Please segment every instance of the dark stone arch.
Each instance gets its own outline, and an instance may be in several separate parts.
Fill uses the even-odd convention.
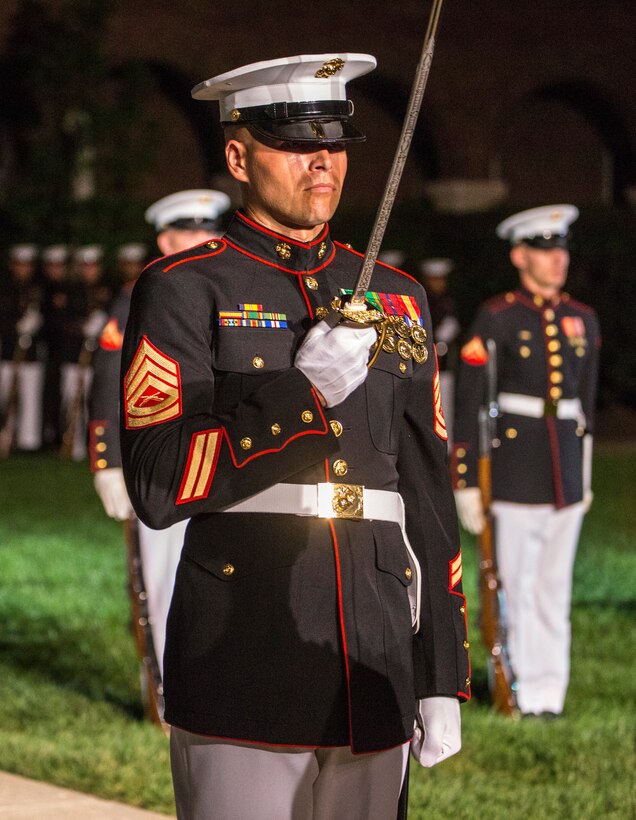
[[[371,75],[363,76],[355,81],[356,93],[360,92],[366,97],[378,105],[397,126],[401,130],[407,108],[410,92],[401,82],[385,76],[380,72],[375,72]],[[420,168],[424,177],[431,180],[439,178],[439,158],[436,142],[426,120],[420,116],[412,138],[410,154]],[[424,102],[422,110],[426,110]]]
[[[148,72],[155,82],[157,91],[164,95],[181,112],[191,125],[199,146],[208,177],[225,172],[223,131],[219,126],[215,103],[203,103],[192,98],[191,91],[195,83],[182,70],[166,62],[149,60],[137,61],[130,60],[120,64],[111,71],[112,79],[121,79],[128,70],[140,68]]]
[[[625,190],[636,183],[636,154],[631,136],[618,107],[610,101],[601,89],[590,83],[575,81],[550,83],[536,90],[528,98],[530,102],[557,101],[571,108],[579,114],[595,129],[604,145],[613,158],[613,199],[615,204],[626,204]]]

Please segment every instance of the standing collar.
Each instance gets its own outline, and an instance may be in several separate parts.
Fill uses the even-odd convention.
[[[335,248],[330,238],[328,224],[326,224],[318,236],[310,242],[304,243],[275,232],[251,220],[241,211],[237,211],[223,237],[226,242],[236,250],[271,266],[292,274],[315,273],[330,263],[335,253]]]
[[[561,292],[557,293],[554,297],[547,299],[537,294],[534,294],[526,288],[522,286],[520,286],[517,292],[520,296],[522,301],[537,309],[548,307],[556,308],[561,303]]]

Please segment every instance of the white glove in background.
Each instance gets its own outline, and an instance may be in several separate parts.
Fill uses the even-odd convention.
[[[320,321],[309,331],[297,353],[294,364],[323,396],[327,407],[337,406],[366,379],[370,347],[377,339],[376,331],[372,328],[354,328],[341,325],[331,328],[325,321]]]
[[[98,310],[93,310],[82,325],[82,332],[84,337],[88,339],[99,336],[105,325],[108,320],[108,316],[104,311]]]
[[[485,525],[485,519],[481,492],[478,487],[469,487],[461,489],[456,489],[454,492],[455,501],[458,515],[460,521],[465,530],[474,535],[480,534],[483,530]]]
[[[461,750],[461,726],[460,705],[458,699],[454,697],[437,696],[418,700],[416,706],[416,717],[414,737],[411,742],[411,755],[424,767],[431,767]]]
[[[35,307],[29,307],[22,316],[16,323],[16,330],[19,335],[23,335],[32,336],[36,334],[43,324],[43,318],[40,312]]]
[[[101,500],[107,515],[115,520],[122,521],[132,517],[133,509],[128,496],[121,467],[98,470],[94,475],[94,483],[95,489]]]

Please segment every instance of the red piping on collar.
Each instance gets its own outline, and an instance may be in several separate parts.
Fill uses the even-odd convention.
[[[240,212],[236,212],[236,216],[258,231],[302,248],[308,249],[322,241],[328,232],[328,225],[326,222],[323,229],[319,236],[307,243],[295,240],[287,236],[273,231],[251,220]]]
[[[298,271],[286,268],[278,264],[265,259],[249,252],[225,238],[224,239],[225,243],[239,253],[261,263],[295,276],[305,276],[314,274],[320,271],[330,264],[335,255],[335,246],[331,253],[327,259],[318,267],[310,270],[306,270]]]

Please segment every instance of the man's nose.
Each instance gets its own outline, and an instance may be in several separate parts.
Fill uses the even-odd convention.
[[[330,152],[326,147],[318,150],[312,157],[310,163],[310,168],[313,170],[319,169],[330,170],[333,164]]]

